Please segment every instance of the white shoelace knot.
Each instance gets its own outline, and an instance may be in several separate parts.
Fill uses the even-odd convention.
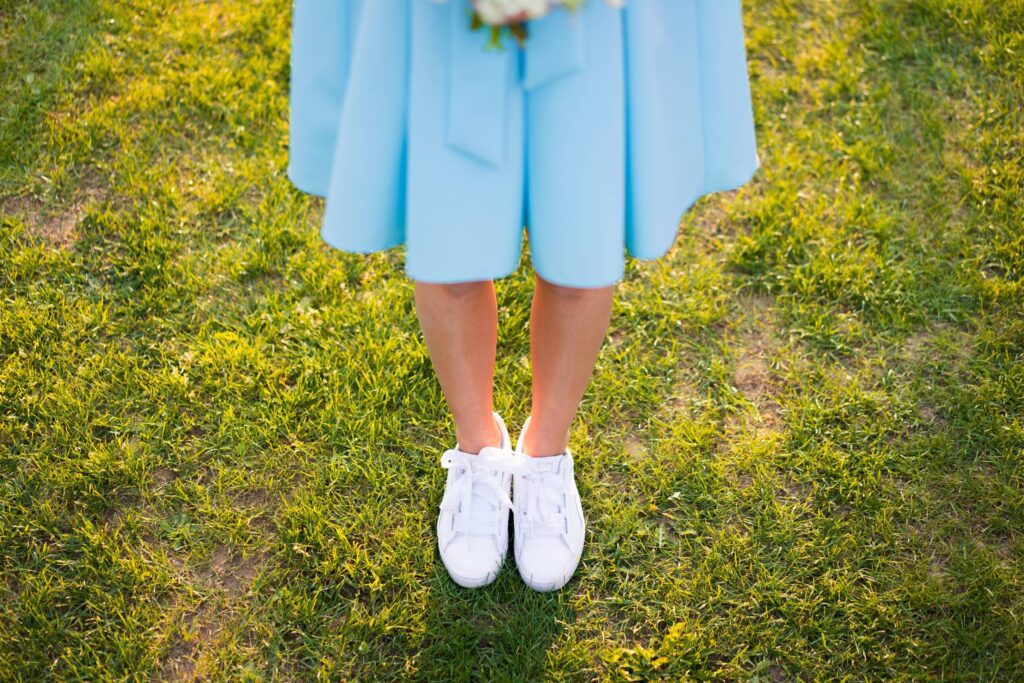
[[[441,467],[457,472],[456,477],[447,488],[440,505],[441,509],[453,513],[453,529],[456,533],[471,536],[491,536],[498,532],[498,524],[508,520],[505,514],[512,506],[512,502],[501,483],[501,474],[506,473],[518,473],[521,468],[515,455],[509,450],[486,446],[477,456],[455,449],[446,450],[441,457]]]

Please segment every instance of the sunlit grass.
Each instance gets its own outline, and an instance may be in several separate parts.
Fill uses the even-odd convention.
[[[1024,201],[1024,5],[1018,0],[750,0],[744,4],[762,167],[749,187],[704,201],[684,219],[676,249],[662,262],[633,262],[619,292],[611,333],[572,436],[590,535],[578,578],[556,595],[537,595],[520,584],[511,562],[493,587],[469,593],[450,583],[436,555],[432,528],[443,481],[437,459],[454,434],[420,338],[399,251],[362,258],[333,251],[316,234],[321,207],[286,180],[289,2],[0,1],[0,576],[0,679],[450,679],[483,678],[789,680],[1024,679],[1024,477]],[[497,405],[516,429],[527,411],[530,270],[524,266],[498,287],[502,318]]]

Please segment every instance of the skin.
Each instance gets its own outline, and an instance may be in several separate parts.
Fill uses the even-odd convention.
[[[610,320],[615,287],[575,288],[556,285],[537,276],[530,323],[533,382],[530,427],[524,438],[523,450],[529,455],[539,457],[561,454],[568,446],[569,430],[589,381]],[[414,283],[415,306],[431,361],[456,424],[456,438],[462,451],[477,453],[482,447],[499,445],[500,434],[492,418],[494,373],[497,336],[497,304],[492,280],[457,284]]]

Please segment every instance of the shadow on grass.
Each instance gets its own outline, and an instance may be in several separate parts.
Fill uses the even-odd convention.
[[[526,586],[519,577],[510,549],[509,556],[496,582],[484,588],[470,590],[459,587],[446,575],[438,556],[436,576],[432,583],[425,614],[426,634],[418,655],[418,676],[432,680],[506,679],[511,680],[538,680],[544,677],[549,649],[574,617],[570,601],[578,583],[574,581],[558,592],[537,593]]]
[[[20,166],[38,163],[46,120],[56,109],[63,94],[70,88],[76,87],[80,78],[80,61],[97,34],[111,29],[110,22],[105,23],[97,0],[62,2],[55,0],[39,0],[34,2],[14,1],[0,2],[0,26],[9,25],[17,27],[4,45],[4,56],[0,63],[0,83],[5,95],[0,102],[0,168],[9,168],[15,172]],[[8,175],[0,171],[0,192],[7,194]],[[34,65],[30,71],[23,68],[25,64]]]

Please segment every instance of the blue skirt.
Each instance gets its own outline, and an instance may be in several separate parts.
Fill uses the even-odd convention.
[[[575,287],[601,287],[621,280],[626,254],[649,260],[663,255],[674,243],[682,214],[704,194],[741,186],[759,166],[746,61],[740,0],[628,0],[620,10],[601,0],[588,0],[578,12],[559,10],[531,23],[525,49],[507,39],[504,49],[486,49],[487,32],[469,30],[469,0],[295,0],[293,13],[289,177],[300,190],[326,197],[322,236],[327,243],[344,251],[366,253],[406,244],[405,273],[422,282],[451,283],[500,278],[517,269],[524,225],[535,272],[552,283]]]

